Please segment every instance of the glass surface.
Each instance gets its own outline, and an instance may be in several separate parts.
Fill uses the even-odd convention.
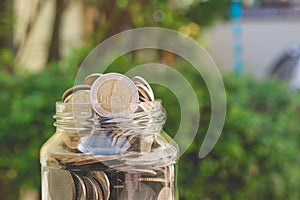
[[[177,146],[162,129],[166,117],[160,102],[156,101],[131,106],[136,107],[136,111],[132,114],[124,116],[101,117],[94,113],[89,104],[79,104],[75,105],[58,102],[56,106],[55,125],[57,128],[56,132],[43,146],[41,150],[42,178],[42,200],[53,199],[74,199],[137,200],[171,200],[175,199],[175,166],[178,151]]]

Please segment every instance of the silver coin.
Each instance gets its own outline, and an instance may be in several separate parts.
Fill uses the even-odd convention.
[[[103,195],[101,189],[99,185],[96,181],[95,179],[87,177],[83,177],[84,182],[86,187],[87,197],[86,199],[93,200],[103,200]]]
[[[74,200],[76,195],[75,190],[75,184],[70,172],[64,170],[58,169],[49,169],[48,176],[48,186],[50,199],[57,200],[63,199],[66,200]]]
[[[123,189],[118,199],[119,200],[129,200],[133,199],[138,200],[154,200],[155,198],[155,193],[151,187],[145,184],[140,182],[136,184],[138,186],[134,188],[132,188],[132,187],[134,183],[126,182],[126,188]]]
[[[88,90],[80,90],[73,92],[73,93],[66,97],[65,102],[65,103],[82,104],[90,104],[90,91]]]
[[[152,145],[154,141],[154,140],[153,136],[148,136],[144,137],[141,137],[140,140],[140,152],[144,154],[145,153],[149,153],[151,150]]]
[[[139,99],[138,91],[136,86],[133,81],[124,75],[116,73],[108,73],[100,77],[94,82],[92,86],[90,95],[92,104],[95,112],[96,112],[101,116],[109,117],[120,116],[125,116],[129,115],[134,112],[137,108],[137,103]]]
[[[139,93],[139,99],[141,102],[148,101],[153,101],[150,96],[149,93],[148,89],[143,85],[138,85],[137,83],[136,87],[137,86]]]
[[[102,188],[97,180],[93,178],[90,178],[90,179],[94,186],[97,192],[97,196],[99,200],[104,200],[104,195],[102,189]]]
[[[151,90],[151,87],[147,81],[143,78],[139,76],[136,76],[132,78],[133,82],[137,83],[141,83],[145,85],[147,88]]]
[[[79,121],[76,121],[75,124],[76,127],[81,128],[81,123],[87,122],[83,120],[85,119],[88,119],[92,117],[94,115],[92,107],[90,104],[90,91],[88,90],[78,90],[67,97],[65,101],[67,103],[72,103],[72,114],[75,119],[79,119]],[[78,131],[80,130],[79,128]]]
[[[148,82],[143,78],[139,76],[136,76],[132,78],[133,82],[137,85],[144,85],[147,89],[148,93],[147,94],[149,95],[150,99],[150,101],[153,101],[154,99],[154,94],[152,89]]]
[[[99,73],[94,73],[92,74],[91,74],[86,77],[85,78],[83,82],[84,85],[90,85],[91,86],[94,82],[94,81],[100,77],[101,76],[103,75]]]
[[[110,182],[106,174],[102,171],[94,171],[90,173],[93,178],[98,181],[102,189],[103,193],[104,200],[108,200],[110,196]]]
[[[77,85],[75,86],[70,88],[66,90],[62,96],[62,102],[65,102],[66,104],[66,98],[73,93],[80,90],[90,90],[90,87],[92,86],[86,85]]]
[[[167,187],[166,187],[162,188],[162,189],[159,194],[157,200],[173,200],[173,197],[171,188]]]
[[[81,177],[79,175],[75,174],[73,174],[73,178],[76,186],[76,200],[85,200],[87,199],[86,188],[85,184]]]
[[[140,83],[135,83],[138,89],[139,95],[140,93],[140,100],[142,100],[141,98],[143,98],[149,101],[154,101],[154,95],[152,89],[150,89],[144,85]]]

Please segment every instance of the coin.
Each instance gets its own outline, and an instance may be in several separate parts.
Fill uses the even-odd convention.
[[[56,200],[60,199],[69,200],[74,200],[76,195],[75,190],[75,184],[73,179],[69,171],[58,169],[47,169],[49,170],[48,175],[48,183],[49,195],[50,199]]]
[[[90,87],[92,86],[86,85],[77,85],[75,86],[70,88],[66,90],[62,96],[62,102],[65,102],[66,104],[66,98],[73,93],[80,90],[90,90]]]
[[[154,94],[152,89],[148,82],[143,78],[139,76],[136,76],[132,78],[132,79],[135,84],[140,86],[142,90],[146,91],[148,96],[149,96],[150,100],[150,101],[154,101]],[[144,86],[146,87],[143,87]]]
[[[139,95],[140,95],[139,97],[140,101],[154,101],[154,95],[151,89],[149,89],[144,85],[140,83],[136,83],[136,85],[138,89]]]
[[[84,175],[83,180],[84,182],[86,187],[87,197],[86,199],[93,200],[103,200],[103,196],[101,196],[102,193],[101,188],[100,188],[98,183],[93,179],[89,178],[85,176]],[[98,195],[100,194],[100,196]],[[100,190],[100,193],[99,192]]]
[[[65,102],[65,103],[82,104],[90,104],[90,91],[88,90],[80,90],[73,92],[73,93],[66,97]]]
[[[93,178],[90,178],[90,179],[93,184],[95,189],[96,189],[97,193],[97,198],[100,200],[104,200],[104,195],[101,187],[99,183],[98,181],[97,183],[97,180]]]
[[[75,183],[76,189],[76,200],[86,200],[87,196],[86,191],[86,187],[84,182],[80,176],[76,174],[73,174],[73,179]]]
[[[88,90],[79,90],[71,94],[65,99],[65,103],[72,103],[72,113],[74,118],[79,119],[88,119],[92,117],[93,115],[93,110],[91,105],[90,104],[90,91]],[[79,121],[81,120],[77,121],[76,122],[75,126],[77,127],[81,127],[82,126],[81,123],[87,122],[83,120]]]
[[[151,187],[145,184],[139,182],[138,184],[137,182],[137,186],[136,188],[132,188],[132,185],[130,185],[135,183],[127,182],[126,183],[126,188],[123,189],[118,199],[119,200],[127,200],[131,199],[140,200],[154,200],[155,196],[155,193]]]
[[[137,108],[137,104],[139,97],[137,88],[131,79],[121,74],[115,73],[108,73],[98,78],[93,84],[91,88],[90,98],[95,112],[96,112],[101,116],[109,117],[118,116],[126,116],[132,114]]]
[[[157,200],[171,200],[173,199],[172,195],[172,191],[171,188],[167,187],[166,187],[162,188],[162,189],[159,194]]]
[[[102,171],[94,171],[89,174],[94,178],[94,179],[98,181],[102,189],[104,200],[108,200],[110,196],[110,182],[106,174]]]
[[[140,149],[141,153],[149,153],[151,150],[152,145],[154,140],[153,136],[148,136],[144,137],[141,137],[140,140]]]
[[[139,76],[136,76],[132,78],[133,82],[137,83],[141,83],[145,85],[147,88],[151,90],[151,87],[147,81],[143,78]]]
[[[84,85],[90,85],[91,86],[94,82],[95,80],[99,78],[99,77],[103,75],[103,74],[98,73],[94,73],[92,74],[91,74],[86,77],[85,78],[83,82]]]

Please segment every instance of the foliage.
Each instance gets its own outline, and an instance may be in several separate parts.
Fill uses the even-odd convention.
[[[191,6],[185,14],[186,18],[187,18],[192,21],[197,23],[201,26],[208,26],[210,25],[217,20],[228,19],[229,17],[229,9],[230,1],[226,0],[209,0],[209,1],[202,2],[204,1],[199,1]]]
[[[59,99],[63,91],[71,85],[74,78],[69,75],[70,70],[66,71],[66,69],[60,68],[56,65],[51,65],[42,72],[37,74],[27,74],[26,72],[18,73],[13,73],[3,70],[0,71],[0,102],[1,106],[0,113],[0,144],[1,148],[0,153],[0,193],[8,199],[17,199],[19,190],[21,186],[31,187],[36,188],[40,188],[40,177],[39,150],[41,146],[54,131],[52,117],[54,110],[55,101]]]
[[[183,156],[179,162],[179,177],[180,193],[183,200],[216,199],[300,199],[300,193],[298,189],[300,185],[299,160],[299,141],[298,118],[300,105],[299,94],[294,94],[285,87],[273,81],[258,81],[248,77],[225,76],[224,79],[227,91],[228,108],[225,125],[220,139],[210,154],[205,158],[200,161],[197,155],[202,141],[200,135],[204,133],[207,128],[210,115],[202,115],[201,123],[198,137],[187,153]],[[202,106],[202,110],[210,109],[208,99],[201,99]]]
[[[204,134],[208,127],[210,115],[210,101],[207,89],[201,78],[186,64],[174,67],[185,75],[191,83],[199,99],[201,111],[201,120],[198,134],[194,142],[180,159],[178,173],[180,200],[216,199],[299,199],[300,173],[298,169],[299,161],[299,135],[297,117],[300,111],[300,95],[290,91],[283,84],[279,84],[274,81],[259,81],[249,77],[228,75],[224,77],[227,93],[228,107],[226,121],[223,132],[219,141],[211,153],[203,159],[198,159],[198,154]],[[57,64],[51,64],[44,70],[36,74],[29,74],[25,72],[12,73],[4,70],[0,71],[0,101],[1,105],[0,116],[0,193],[8,199],[16,199],[21,186],[32,187],[39,190],[40,182],[39,148],[54,131],[52,115],[54,114],[54,107],[55,101],[59,100],[64,90],[73,85],[74,75],[80,59],[76,57],[70,57],[67,61]],[[178,104],[174,95],[165,88],[153,85],[157,97],[163,99],[165,107],[168,112],[168,120],[164,129],[174,136],[179,119]],[[132,60],[125,56],[114,62],[108,71],[126,72],[128,68],[122,66],[132,66]]]
[[[7,47],[11,47],[12,45],[13,26],[12,25],[14,20],[12,15],[13,9],[13,4],[11,1],[7,0],[4,0],[0,1],[0,48]]]

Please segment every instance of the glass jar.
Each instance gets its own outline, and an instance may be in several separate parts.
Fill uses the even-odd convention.
[[[175,165],[177,160],[178,150],[177,145],[162,129],[165,122],[166,116],[160,101],[150,101],[128,106],[136,108],[135,113],[124,116],[101,117],[94,113],[91,104],[77,104],[57,102],[56,107],[55,121],[56,131],[54,134],[43,146],[40,153],[40,160],[42,167],[42,199],[45,200],[86,200],[94,199],[105,200],[173,200],[178,198],[176,194],[176,172]]]

